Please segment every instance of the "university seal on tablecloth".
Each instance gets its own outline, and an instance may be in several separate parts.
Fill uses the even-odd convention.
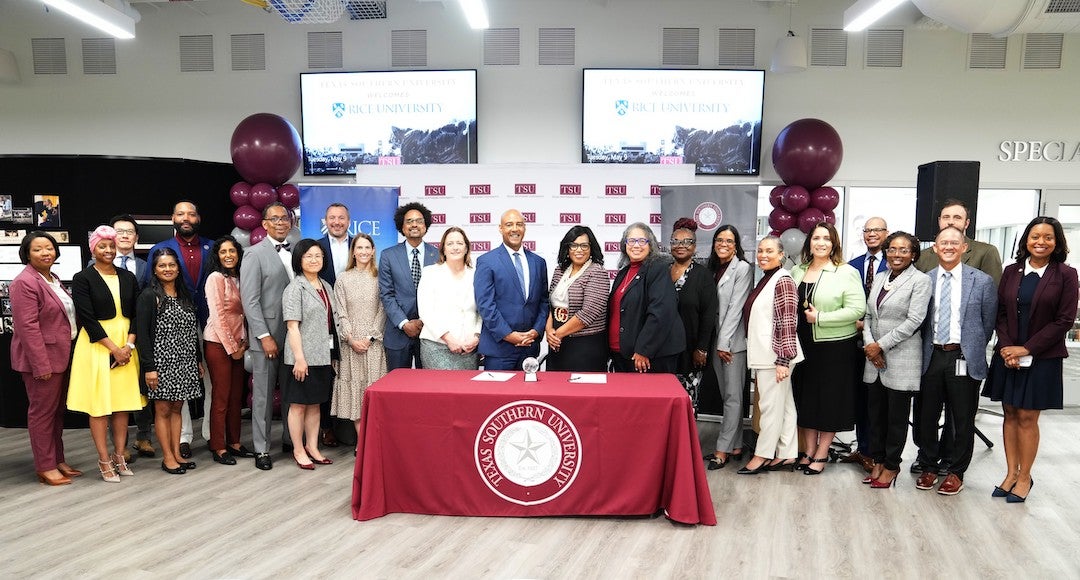
[[[575,426],[568,416],[552,405],[535,400],[522,400],[509,403],[495,410],[482,424],[477,434],[474,450],[476,464],[480,477],[491,491],[505,500],[520,505],[536,505],[551,501],[569,489],[580,470],[581,456],[581,439]]]

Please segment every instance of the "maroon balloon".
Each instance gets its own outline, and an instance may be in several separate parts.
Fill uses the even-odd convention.
[[[238,227],[245,230],[251,230],[259,226],[261,222],[261,216],[260,212],[250,205],[244,205],[234,210],[233,223]]]
[[[804,210],[798,215],[797,226],[802,232],[809,235],[818,223],[825,221],[825,214],[819,209],[810,207]]]
[[[769,236],[778,237],[781,235],[781,232],[777,230],[774,229],[769,231]]]
[[[782,208],[775,208],[770,214],[768,220],[768,225],[774,230],[783,232],[797,225],[797,220],[796,215],[788,212]]]
[[[782,201],[782,195],[785,190],[788,186],[782,185],[774,187],[770,192],[769,197],[769,202],[773,208],[780,208]]]
[[[772,151],[772,163],[779,176],[787,185],[800,185],[812,192],[829,181],[837,172],[841,164],[843,156],[843,148],[841,140],[835,129],[823,120],[809,118],[795,121],[780,131],[774,143]]]
[[[267,232],[262,226],[258,226],[251,231],[250,236],[250,242],[252,246],[256,245],[260,242],[267,236]]]
[[[230,200],[238,207],[250,204],[250,195],[251,185],[244,181],[240,181],[233,185],[230,191]]]
[[[824,221],[832,225],[836,225],[836,217],[834,212],[830,211],[824,211]]]
[[[258,183],[252,186],[250,196],[250,204],[256,209],[261,211],[268,205],[278,200],[277,194],[272,186],[267,183]]]
[[[793,214],[798,214],[810,206],[810,194],[803,186],[793,185],[785,188],[782,197],[782,207]]]
[[[823,187],[813,191],[810,195],[810,205],[827,213],[833,210],[838,206],[840,198],[839,194],[833,187]]]
[[[298,132],[287,120],[278,115],[267,113],[257,113],[246,118],[238,124],[232,135],[230,147],[231,157],[235,168],[245,180],[251,183],[265,182],[275,186],[282,184],[294,175],[299,168],[302,160],[302,147]]]
[[[298,207],[300,202],[300,193],[298,188],[293,184],[283,184],[277,190],[278,200],[289,209],[294,209]]]

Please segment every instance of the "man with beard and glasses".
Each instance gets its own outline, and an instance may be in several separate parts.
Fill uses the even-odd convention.
[[[432,215],[430,210],[418,202],[411,202],[397,208],[394,218],[396,228],[406,240],[382,251],[379,260],[379,291],[386,315],[384,342],[388,371],[400,368],[422,368],[419,353],[419,336],[424,324],[419,316],[417,304],[417,288],[424,267],[438,262],[439,250],[423,240],[432,222]]]
[[[200,337],[207,321],[208,311],[204,290],[206,277],[209,273],[205,267],[214,241],[199,235],[201,219],[197,206],[191,201],[183,200],[173,205],[172,220],[175,233],[174,237],[156,244],[150,249],[148,256],[153,257],[157,251],[163,248],[170,248],[179,258],[180,278],[185,285],[195,305]],[[189,405],[183,405],[180,452],[183,459],[191,458],[191,442],[193,438]],[[209,389],[210,385],[205,383],[204,413],[208,413],[211,398]],[[148,267],[139,287],[147,287],[153,272]],[[202,431],[203,438],[209,441],[209,421],[204,421]]]

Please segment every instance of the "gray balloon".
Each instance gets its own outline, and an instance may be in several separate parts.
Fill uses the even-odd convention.
[[[246,372],[252,372],[253,359],[253,355],[250,349],[244,352],[243,360],[244,366]]]
[[[302,238],[299,229],[294,227],[290,231],[287,235],[286,240],[290,244],[294,245],[299,242]]]
[[[242,247],[246,248],[250,246],[250,232],[239,227],[234,227],[230,233],[231,237],[232,235]]]
[[[796,262],[800,261],[800,256],[806,236],[807,235],[797,228],[790,228],[782,233],[780,238],[786,257]]]

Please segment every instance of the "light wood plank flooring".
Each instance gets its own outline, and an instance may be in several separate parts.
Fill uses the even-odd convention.
[[[181,477],[161,473],[158,460],[142,458],[132,466],[137,475],[112,485],[97,479],[88,431],[67,431],[68,462],[88,472],[72,485],[52,488],[36,483],[25,429],[0,429],[0,576],[7,578],[305,578],[310,577],[425,578],[914,578],[1080,578],[1080,451],[1080,409],[1043,414],[1041,452],[1035,471],[1036,484],[1027,504],[1008,504],[989,495],[1004,471],[999,418],[980,413],[977,424],[999,446],[989,451],[978,441],[964,491],[954,498],[915,490],[913,477],[904,472],[897,488],[877,491],[859,484],[862,474],[852,465],[830,464],[821,477],[779,472],[756,477],[738,476],[732,466],[708,474],[719,523],[717,527],[686,527],[658,518],[471,518],[394,514],[369,522],[355,522],[350,515],[351,449],[327,450],[336,464],[303,473],[278,451],[272,472],[257,471],[250,459],[229,467],[213,463],[201,439],[195,439],[197,469]],[[702,449],[711,450],[716,425],[701,423]],[[910,444],[904,457],[915,456]],[[634,461],[632,448],[624,460]]]

